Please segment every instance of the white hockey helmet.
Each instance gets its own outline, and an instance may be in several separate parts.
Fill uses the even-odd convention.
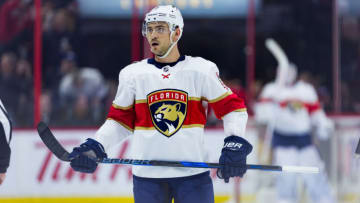
[[[183,18],[179,9],[172,5],[159,5],[161,6],[154,7],[151,11],[146,14],[143,25],[142,33],[145,38],[147,25],[150,22],[158,22],[160,21],[168,23],[170,31],[173,32],[175,31],[177,27],[179,27],[182,35],[182,33],[184,25]]]

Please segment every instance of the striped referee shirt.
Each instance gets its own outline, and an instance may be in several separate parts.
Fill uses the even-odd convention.
[[[0,99],[0,173],[5,173],[6,171],[9,166],[10,158],[10,154],[11,152],[9,144],[11,140],[12,134],[12,126],[7,112]]]

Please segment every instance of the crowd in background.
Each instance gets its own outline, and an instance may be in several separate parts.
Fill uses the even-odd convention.
[[[88,66],[84,61],[93,59],[84,57],[83,51],[88,51],[81,32],[82,20],[77,10],[77,3],[73,0],[43,0],[42,6],[43,58],[42,64],[43,82],[42,94],[40,99],[42,119],[53,126],[96,126],[102,123],[116,93],[117,83],[117,75],[110,76],[106,72],[108,67],[94,66]],[[15,127],[33,127],[34,102],[33,87],[33,47],[34,5],[31,0],[1,0],[0,5],[0,97],[7,109]],[[342,111],[346,113],[360,113],[360,95],[355,87],[360,87],[358,76],[360,72],[360,18],[351,16],[342,16],[341,21],[341,65]],[[256,71],[264,73],[258,74],[250,88],[246,88],[243,80],[232,76],[232,71],[220,66],[224,81],[235,93],[249,101],[254,101],[265,83],[274,78],[276,65],[270,68],[260,62],[256,67]],[[307,75],[308,80],[317,88],[318,94],[323,105],[328,112],[333,111],[332,87],[323,74],[315,74],[310,71]],[[119,52],[131,52],[120,44],[116,45]],[[214,126],[219,125],[218,121],[210,120],[208,124]],[[119,69],[112,72],[119,73],[121,65],[115,65]],[[219,65],[217,59],[208,58]],[[332,67],[325,67],[328,71],[332,73]],[[207,48],[201,49],[206,56]],[[250,114],[252,104],[248,104]],[[184,39],[186,41],[186,25]],[[186,48],[191,50],[191,46]],[[253,98],[248,98],[249,94]]]
[[[42,119],[52,125],[65,126],[93,126],[102,123],[106,112],[105,107],[109,105],[110,96],[114,97],[114,82],[108,82],[97,68],[87,67],[77,67],[77,54],[79,50],[77,28],[77,14],[76,1],[44,0],[42,6],[42,12],[43,24],[42,28],[43,52],[42,71],[43,75],[42,94],[40,100]],[[0,96],[10,115],[16,127],[29,127],[33,125],[34,104],[33,85],[33,45],[34,5],[32,1],[24,0],[1,1],[0,8],[0,54]]]

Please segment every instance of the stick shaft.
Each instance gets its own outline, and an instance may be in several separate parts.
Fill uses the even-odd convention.
[[[204,168],[219,168],[222,166],[218,163],[197,162],[179,161],[173,161],[151,160],[124,159],[106,158],[101,160],[95,160],[99,163],[108,164],[125,164],[147,166],[156,166],[179,167]],[[69,154],[58,141],[52,133],[46,124],[40,121],[37,128],[39,135],[43,142],[54,155],[61,160],[67,162],[71,161],[69,158]],[[283,168],[281,166],[269,165],[260,165],[250,164],[245,166],[249,169],[253,170],[274,171],[283,171]],[[307,172],[309,171],[299,169],[295,172]]]
[[[288,76],[288,71],[289,61],[285,53],[278,43],[273,39],[269,38],[265,40],[265,45],[273,55],[277,61],[278,63],[277,72],[275,80],[276,84],[281,86],[285,85],[285,81]]]
[[[145,160],[125,159],[121,159],[107,158],[102,160],[98,160],[99,163],[110,164],[128,164],[132,165],[153,166],[162,166],[179,167],[183,167],[202,168],[221,168],[221,165],[218,163],[199,162],[179,161],[172,161],[150,160]],[[278,171],[282,171],[282,167],[280,166],[268,165],[263,165],[248,164],[247,169],[259,170]]]

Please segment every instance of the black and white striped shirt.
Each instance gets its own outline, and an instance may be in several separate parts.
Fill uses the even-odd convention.
[[[5,173],[8,167],[9,167],[10,157],[11,150],[9,145],[12,137],[12,125],[7,112],[0,99],[0,173]]]

